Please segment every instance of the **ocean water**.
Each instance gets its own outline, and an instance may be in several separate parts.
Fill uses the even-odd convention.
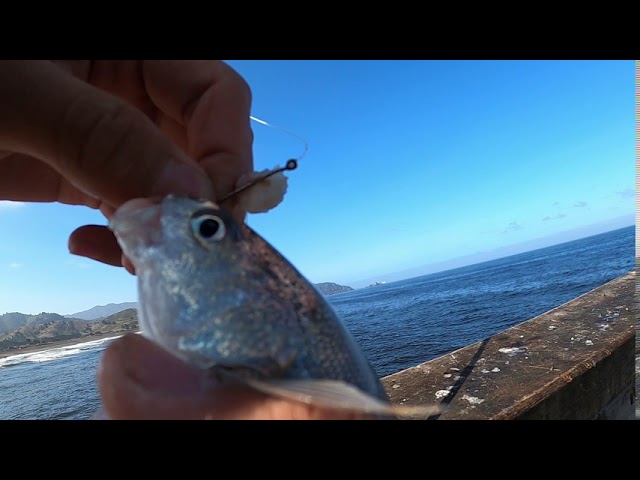
[[[379,376],[384,376],[429,360],[492,335],[560,305],[635,268],[635,245],[634,226],[626,228],[542,249],[474,265],[328,297],[329,301],[360,344]],[[101,352],[110,340],[108,339],[0,359],[0,419],[85,419],[90,417],[99,405],[95,374]]]
[[[20,354],[0,359],[0,419],[89,419],[99,406],[97,386],[95,379],[98,363],[103,349],[115,337],[56,348],[30,354]]]

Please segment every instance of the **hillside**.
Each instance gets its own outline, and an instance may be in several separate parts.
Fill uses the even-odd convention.
[[[124,310],[137,308],[137,302],[126,302],[115,304],[113,303],[102,306],[96,306],[88,310],[64,316],[67,318],[73,318],[85,320],[93,320],[105,318]]]
[[[35,346],[43,346],[70,339],[81,339],[89,342],[93,336],[111,334],[116,335],[138,330],[138,324],[137,313],[135,309],[129,309],[117,313],[99,321],[91,321],[65,318],[58,315],[59,319],[51,319],[40,323],[32,322],[9,333],[0,334],[0,352]]]
[[[314,285],[325,295],[330,295],[352,291],[355,290],[349,286],[345,286],[330,282],[323,282]]]
[[[45,313],[45,312],[35,315],[13,312],[0,315],[0,335],[8,333],[20,328],[29,325],[37,325],[54,322],[69,320],[77,320],[77,318],[68,318],[55,313]]]

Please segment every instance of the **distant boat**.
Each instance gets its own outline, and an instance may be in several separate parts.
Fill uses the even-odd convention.
[[[378,286],[386,284],[386,281],[378,282],[377,281],[367,286],[366,288]]]

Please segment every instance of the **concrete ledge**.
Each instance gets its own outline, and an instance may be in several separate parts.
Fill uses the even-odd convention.
[[[408,405],[442,405],[448,408],[434,419],[635,419],[635,363],[634,272],[630,272],[563,305],[489,338],[425,363],[385,377],[382,381],[392,403]]]

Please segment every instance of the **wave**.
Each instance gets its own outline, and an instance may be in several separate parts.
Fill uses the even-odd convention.
[[[13,366],[29,362],[46,362],[73,355],[97,349],[103,347],[104,343],[118,338],[123,335],[119,335],[60,347],[56,347],[49,349],[36,352],[13,355],[0,359],[0,368]]]

